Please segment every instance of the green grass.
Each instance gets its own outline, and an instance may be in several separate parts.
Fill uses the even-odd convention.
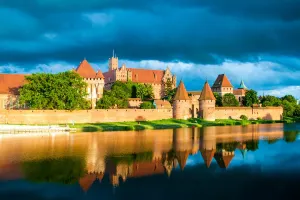
[[[286,121],[276,120],[240,120],[226,119],[211,121],[206,121],[201,119],[195,118],[196,119],[180,120],[174,119],[170,119],[150,121],[144,121],[139,123],[137,122],[122,122],[100,123],[88,123],[82,124],[68,125],[72,128],[77,128],[78,131],[85,132],[90,132],[111,131],[125,131],[134,130],[157,129],[170,129],[188,127],[194,127],[217,126],[224,126],[241,125],[258,124],[281,123],[287,122]]]
[[[300,122],[300,117],[284,117],[284,122],[287,123],[291,123]]]

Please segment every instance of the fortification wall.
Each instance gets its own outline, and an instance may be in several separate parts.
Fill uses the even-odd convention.
[[[218,119],[230,119],[228,118],[236,119],[240,119],[240,115],[244,115],[248,117],[248,119],[255,119],[260,118],[266,120],[280,120],[282,119],[283,109],[282,107],[253,107],[255,108],[249,107],[216,107],[215,110],[215,118]]]
[[[4,110],[0,111],[0,124],[53,124],[78,123],[88,123],[111,122],[136,121],[143,120],[155,120],[168,119],[172,118],[172,109],[112,109],[104,110],[89,110],[71,111],[51,110]]]

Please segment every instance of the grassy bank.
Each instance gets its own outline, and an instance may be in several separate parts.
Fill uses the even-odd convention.
[[[284,121],[287,123],[291,123],[300,122],[300,117],[284,117]]]
[[[199,119],[180,120],[172,119],[168,119],[164,120],[146,121],[140,123],[136,122],[122,122],[100,123],[93,123],[80,124],[70,125],[71,128],[77,128],[78,131],[85,132],[111,131],[121,131],[134,130],[157,129],[168,129],[188,127],[195,127],[216,126],[239,125],[259,124],[276,123],[282,123],[287,121],[283,121],[277,120],[278,121],[270,120],[235,120],[231,119],[221,120],[217,120],[212,122]]]

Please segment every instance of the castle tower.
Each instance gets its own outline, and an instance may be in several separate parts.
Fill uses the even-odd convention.
[[[109,71],[110,71],[118,69],[118,56],[117,58],[115,54],[113,50],[113,54],[111,58],[109,58]]]
[[[200,115],[199,117],[205,120],[210,121],[215,121],[215,102],[216,100],[209,85],[207,81],[206,81],[202,90],[201,95],[199,99],[199,107]]]
[[[188,94],[182,81],[180,81],[179,85],[177,88],[175,96],[173,100],[173,118],[178,119],[187,119],[191,117],[192,116],[191,105],[191,100]]]
[[[98,69],[97,73],[85,58],[79,65],[76,69],[75,72],[79,74],[84,80],[87,84],[87,86],[86,90],[88,94],[86,98],[91,101],[91,107],[95,109],[96,103],[103,95],[104,83],[104,77],[101,71],[99,70]]]
[[[205,164],[207,168],[209,168],[215,153],[216,153],[216,127],[205,127],[201,129],[200,130],[200,151]]]
[[[245,85],[243,80],[242,79],[240,85],[238,89],[243,89],[247,90],[248,89]]]
[[[233,93],[233,87],[229,80],[225,74],[219,74],[212,87],[212,91],[215,92],[219,93],[222,97],[225,94],[229,93]]]

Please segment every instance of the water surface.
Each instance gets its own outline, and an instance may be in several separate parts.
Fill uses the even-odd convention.
[[[0,199],[74,199],[173,199],[252,199],[294,199],[300,182],[300,142],[299,138],[300,124],[268,124],[262,125],[196,128],[187,128],[171,130],[152,130],[125,132],[113,132],[61,134],[0,135]]]

